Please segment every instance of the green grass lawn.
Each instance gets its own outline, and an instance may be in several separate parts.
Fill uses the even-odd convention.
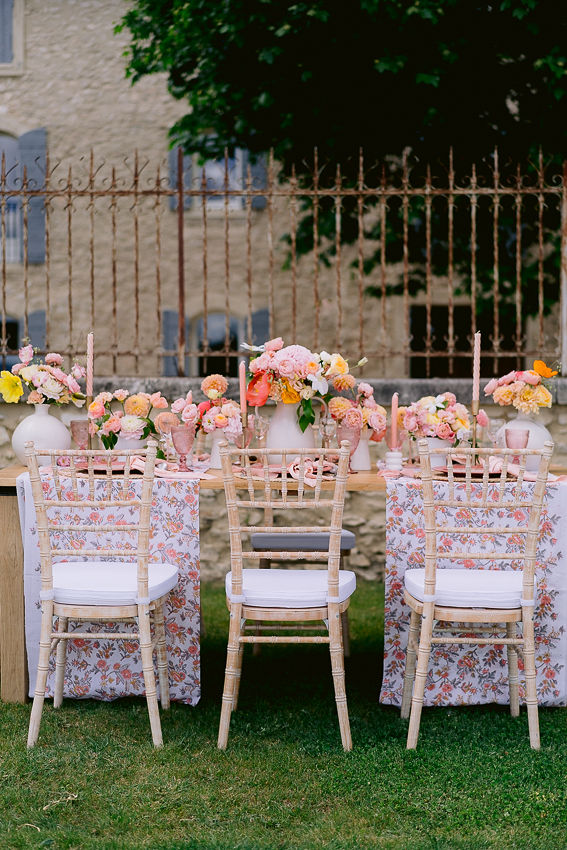
[[[529,749],[526,715],[512,720],[505,707],[425,709],[418,751],[405,752],[406,723],[395,709],[378,705],[382,641],[382,587],[362,582],[351,607],[352,653],[346,673],[354,752],[342,752],[333,696],[327,647],[264,647],[259,658],[245,655],[240,705],[232,720],[228,751],[221,753],[216,748],[228,618],[221,587],[203,586],[203,605],[208,633],[202,644],[203,698],[195,709],[175,704],[162,718],[165,747],[153,750],[144,701],[124,699],[111,704],[68,700],[57,713],[46,703],[39,743],[31,752],[25,746],[30,706],[0,705],[0,848],[167,848],[171,850],[252,850],[325,847],[348,850],[387,848],[451,850],[567,848],[567,716],[563,709],[540,710],[542,749],[536,753]]]

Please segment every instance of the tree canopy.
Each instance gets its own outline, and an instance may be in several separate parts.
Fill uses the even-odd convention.
[[[257,153],[273,148],[280,162],[300,161],[316,144],[337,162],[353,155],[361,146],[373,157],[413,148],[424,158],[433,158],[453,146],[461,161],[469,163],[500,145],[508,155],[523,159],[533,147],[541,146],[547,154],[560,158],[567,150],[567,8],[555,0],[371,0],[213,0],[135,0],[117,28],[129,30],[131,38],[127,53],[127,72],[133,81],[156,72],[166,72],[171,94],[188,102],[188,112],[172,129],[172,140],[206,157],[220,155],[225,146],[240,146]]]

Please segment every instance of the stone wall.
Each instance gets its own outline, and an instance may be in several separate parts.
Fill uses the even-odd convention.
[[[345,505],[344,526],[357,535],[357,546],[350,556],[350,565],[362,579],[374,579],[383,574],[385,549],[385,495],[381,493],[364,494],[348,493]],[[230,561],[224,493],[202,490],[200,505],[201,529],[201,565],[203,580],[221,579],[228,569]],[[549,428],[555,441],[554,463],[567,466],[567,379],[561,379],[555,383],[557,402],[551,410],[543,410],[540,415],[541,422]],[[395,388],[400,394],[401,404],[408,403],[426,394],[449,388],[461,399],[470,398],[470,381],[444,381],[440,384],[407,380],[396,382]],[[10,444],[11,433],[20,420],[29,413],[25,405],[11,405],[1,404],[0,409],[0,467],[12,463],[14,458]],[[133,391],[144,389],[151,392],[160,389],[170,399],[186,392],[190,385],[198,393],[198,381],[189,382],[178,379],[150,379],[143,381],[139,379],[121,380],[119,384]],[[387,382],[373,381],[377,401],[388,406],[394,388]],[[115,389],[118,385],[114,379],[99,379],[95,385],[95,391]],[[373,463],[382,457],[387,447],[383,444],[370,444]],[[486,404],[487,413],[493,417],[502,417],[503,409]],[[60,412],[64,422],[79,415],[77,409]],[[231,384],[231,395],[236,398],[237,386],[235,380]]]

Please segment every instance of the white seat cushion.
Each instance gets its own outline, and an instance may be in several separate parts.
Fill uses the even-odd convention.
[[[83,561],[53,563],[54,602],[65,604],[113,606],[137,605],[137,564],[129,562],[124,563],[108,561]],[[176,586],[178,579],[178,568],[165,562],[148,564],[148,584],[150,601],[154,601],[167,593]]]
[[[242,573],[243,577],[243,594],[246,604],[251,606],[277,608],[304,608],[325,606],[327,602],[328,581],[327,570],[244,569]],[[356,589],[356,577],[353,572],[342,570],[339,573],[339,602],[345,601]],[[231,596],[232,572],[226,575],[226,592],[229,600]]]
[[[504,570],[453,569],[437,569],[435,599],[437,605],[451,607],[508,609],[521,607],[522,589],[522,571]],[[425,569],[408,569],[405,574],[405,588],[415,598],[423,602],[424,593]]]
[[[276,551],[328,551],[330,534],[326,532],[286,533],[272,533],[267,532],[251,534],[251,548],[255,550]],[[341,530],[341,550],[351,550],[356,544],[355,534],[349,531]]]

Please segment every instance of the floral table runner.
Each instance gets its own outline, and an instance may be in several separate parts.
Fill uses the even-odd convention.
[[[536,571],[537,597],[535,612],[536,657],[538,694],[541,705],[567,705],[567,678],[566,673],[567,651],[567,574],[563,555],[567,548],[567,483],[555,482],[548,486],[542,514]],[[409,623],[409,609],[403,600],[405,569],[424,566],[425,533],[419,480],[405,478],[388,478],[387,485],[386,527],[386,561],[384,671],[380,700],[384,704],[401,705],[401,701]],[[425,693],[424,705],[448,705],[509,702],[506,650],[503,646],[475,646],[433,645]],[[478,562],[463,562],[463,568],[478,567]],[[526,482],[524,486],[528,495],[535,485]],[[488,538],[487,548],[494,547],[494,539]],[[523,697],[523,682],[520,670],[520,690]],[[526,518],[518,515],[519,523]]]
[[[199,481],[155,479],[150,539],[150,559],[169,561],[179,567],[179,583],[166,604],[166,629],[170,670],[170,693],[173,700],[195,705],[200,699],[200,644]],[[123,696],[144,695],[144,687],[138,642],[97,640],[93,641],[75,640],[68,643],[65,689],[66,696],[107,700]],[[26,471],[16,479],[24,550],[24,582],[26,641],[31,697],[34,689],[38,657],[40,626],[40,561],[35,512],[29,475]],[[54,671],[54,652],[46,694],[53,695]],[[99,625],[81,624],[81,630],[99,630]],[[120,511],[126,513],[127,508],[113,509],[115,520],[120,520]],[[124,623],[115,626],[116,631],[132,628]],[[91,533],[86,533],[84,539],[89,549]],[[141,478],[132,485],[141,488]]]

